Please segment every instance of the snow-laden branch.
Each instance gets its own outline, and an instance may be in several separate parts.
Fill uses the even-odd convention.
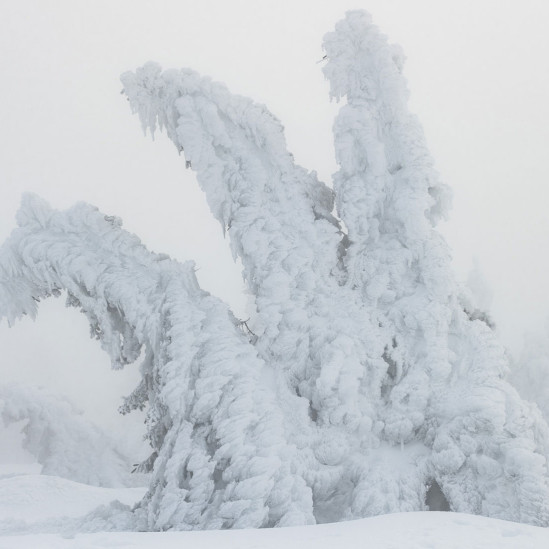
[[[317,180],[315,175],[296,165],[286,147],[282,126],[266,108],[240,96],[233,95],[223,86],[186,69],[162,72],[158,66],[150,63],[132,73],[125,73],[121,79],[133,110],[138,113],[144,127],[154,132],[157,126],[163,127],[196,173],[214,215],[228,230],[233,251],[242,261],[245,278],[257,308],[254,331],[259,334],[257,348],[264,359],[287,373],[287,380],[297,393],[310,401],[312,419],[323,425],[343,424],[350,430],[371,429],[376,420],[374,411],[386,365],[380,358],[383,351],[376,336],[377,324],[364,318],[353,295],[339,284],[345,276],[338,258],[344,253],[346,239],[332,215],[333,192]]]
[[[408,90],[402,73],[404,57],[400,47],[388,44],[387,39],[372,22],[369,15],[361,11],[347,13],[346,17],[336,25],[336,31],[326,35],[323,44],[328,60],[323,72],[330,82],[332,98],[347,98],[334,124],[334,140],[337,160],[340,168],[333,181],[338,212],[348,229],[351,243],[347,258],[352,284],[366,285],[365,296],[371,300],[391,301],[391,293],[415,273],[414,264],[429,262],[431,268],[447,262],[447,251],[433,236],[432,225],[447,214],[450,197],[449,189],[441,183],[426,145],[422,128],[417,118],[407,110]],[[448,275],[441,269],[429,282],[429,291],[445,296]]]
[[[349,12],[332,33],[326,35],[323,43],[328,59],[324,72],[330,81],[332,97],[347,97],[347,104],[342,107],[334,125],[336,156],[340,167],[334,182],[338,212],[348,229],[350,243],[344,261],[348,278],[346,284],[356,291],[365,310],[379,320],[390,382],[385,389],[386,399],[390,405],[385,418],[385,437],[395,442],[412,441],[429,413],[429,396],[435,385],[447,383],[451,370],[451,351],[448,344],[450,325],[455,316],[456,298],[446,245],[430,224],[435,218],[428,212],[443,211],[444,194],[432,166],[419,123],[407,110],[408,91],[402,74],[403,56],[398,48],[390,46],[365,12]]]
[[[287,443],[282,412],[276,403],[267,368],[236,327],[236,322],[224,304],[198,288],[192,263],[179,264],[168,257],[149,253],[136,237],[121,230],[119,220],[104,215],[90,205],[80,204],[64,212],[53,211],[37,197],[27,195],[17,218],[20,225],[0,250],[0,318],[36,313],[36,301],[66,288],[69,304],[80,307],[90,321],[92,332],[101,342],[116,367],[137,359],[145,346],[141,384],[127,400],[125,410],[150,404],[147,419],[149,440],[154,451],[153,480],[139,512],[146,528],[161,529],[173,527],[183,529],[263,526],[307,523],[313,521],[310,491],[292,470],[296,450]]]

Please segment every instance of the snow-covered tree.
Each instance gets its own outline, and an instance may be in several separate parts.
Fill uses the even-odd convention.
[[[524,345],[518,359],[511,369],[509,379],[524,399],[534,402],[539,408],[545,420],[549,422],[549,316],[546,320],[544,329],[539,331],[526,333],[524,337]]]
[[[42,473],[61,477],[91,485],[109,487],[123,486],[128,483],[128,457],[122,454],[113,440],[93,424],[83,417],[82,413],[66,398],[49,393],[42,389],[12,383],[0,385],[0,416],[5,426],[23,421],[23,447],[33,455],[42,467]]]
[[[122,76],[124,91],[146,130],[164,129],[196,174],[212,212],[230,238],[232,253],[242,261],[244,279],[256,305],[249,335],[225,305],[199,288],[190,262],[183,265],[145,250],[136,237],[121,230],[120,221],[83,204],[58,213],[36,198],[27,196],[18,215],[19,226],[0,250],[0,315],[12,321],[22,314],[36,314],[36,300],[66,289],[69,304],[81,308],[116,369],[141,358],[142,382],[127,399],[122,411],[148,406],[147,427],[153,454],[141,467],[153,469],[150,490],[134,512],[140,528],[179,529],[277,526],[348,519],[388,512],[443,508],[542,525],[549,525],[548,428],[505,380],[506,355],[487,324],[465,313],[451,269],[448,248],[434,226],[448,211],[449,191],[439,182],[418,120],[408,112],[402,53],[382,35],[364,12],[350,12],[323,41],[332,98],[345,100],[333,127],[338,166],[332,190],[295,162],[285,143],[282,126],[267,109],[188,69],[165,72],[154,63]]]
[[[310,490],[302,479],[291,472],[293,450],[286,442],[282,415],[256,352],[236,327],[238,323],[223,304],[198,288],[192,262],[181,265],[162,255],[150,254],[134,236],[122,230],[118,219],[104,215],[89,205],[79,204],[66,212],[55,212],[36,196],[26,196],[18,216],[20,226],[1,249],[2,281],[0,300],[3,314],[11,321],[21,314],[35,314],[38,300],[63,289],[68,292],[67,304],[80,308],[89,319],[92,332],[110,356],[115,369],[138,359],[144,346],[144,358],[141,365],[142,381],[122,407],[123,412],[149,405],[147,417],[148,436],[153,452],[147,463],[154,469],[150,489],[138,514],[144,526],[151,529],[245,527],[269,524],[299,524],[313,521]]]
[[[482,320],[491,328],[495,328],[495,324],[490,314],[493,296],[491,288],[488,282],[481,271],[478,258],[474,258],[473,267],[468,276],[465,284],[461,289],[461,304],[471,320]]]

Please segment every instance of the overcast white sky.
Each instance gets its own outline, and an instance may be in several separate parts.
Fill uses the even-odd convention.
[[[450,222],[442,228],[454,252],[457,278],[465,280],[475,255],[494,293],[492,312],[505,342],[516,352],[520,348],[524,331],[536,328],[549,314],[547,241],[549,236],[547,147],[549,140],[548,0],[377,0],[365,1],[327,0],[93,0],[0,0],[0,242],[6,238],[15,224],[14,218],[22,191],[36,192],[60,209],[82,199],[123,218],[126,229],[138,234],[151,249],[197,262],[202,286],[233,304],[238,314],[244,315],[238,268],[233,265],[219,226],[213,222],[192,175],[165,136],[145,139],[120,90],[119,74],[154,59],[167,68],[188,66],[226,83],[231,90],[266,104],[285,126],[288,145],[300,164],[316,171],[327,183],[335,169],[330,128],[338,105],[329,103],[328,86],[321,73],[321,40],[348,8],[366,8],[389,37],[403,47],[408,58],[405,71],[412,94],[411,109],[419,115],[442,179],[454,189],[454,206]],[[54,301],[44,304],[35,324],[26,320],[10,330],[0,325],[0,378],[35,381],[71,395],[104,424],[113,412],[120,393],[131,388],[129,374],[109,372],[107,360],[88,335],[85,319]]]

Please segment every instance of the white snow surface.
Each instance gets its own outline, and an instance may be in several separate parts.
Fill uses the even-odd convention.
[[[7,523],[11,520],[23,520],[29,523],[65,517],[77,517],[85,515],[100,505],[105,505],[116,499],[127,505],[134,505],[144,494],[146,489],[141,487],[135,488],[102,488],[79,483],[58,477],[46,475],[17,475],[0,479],[0,531],[7,529]]]
[[[282,546],[287,549],[311,547],[326,549],[336,547],[349,549],[363,547],[379,549],[445,549],[460,548],[496,549],[518,548],[541,549],[549,546],[549,529],[459,513],[423,512],[393,514],[346,522],[311,526],[265,529],[180,532],[102,532],[86,534],[65,534],[37,533],[39,529],[29,526],[33,534],[10,534],[9,522],[23,518],[28,524],[38,520],[45,530],[49,524],[66,517],[75,517],[91,511],[96,505],[105,504],[116,498],[129,505],[141,497],[140,489],[113,489],[88,486],[57,477],[34,475],[20,475],[0,480],[0,525],[3,533],[0,537],[0,549],[44,549],[153,548],[161,547],[167,549],[187,546],[196,549],[222,548],[227,549],[277,548]]]

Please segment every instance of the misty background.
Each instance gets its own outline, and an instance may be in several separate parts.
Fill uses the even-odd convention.
[[[328,100],[328,83],[323,79],[321,39],[350,8],[366,9],[389,38],[402,46],[408,59],[404,70],[411,92],[410,109],[420,117],[441,179],[454,190],[454,204],[449,222],[440,225],[452,251],[457,279],[466,282],[475,260],[490,290],[484,294],[501,339],[514,355],[519,355],[525,332],[542,329],[549,314],[547,241],[549,236],[547,146],[549,142],[549,34],[546,29],[549,7],[545,0],[463,0],[458,3],[438,0],[299,0],[200,0],[93,0],[1,0],[0,17],[0,242],[5,241],[13,227],[22,192],[36,192],[59,210],[83,200],[95,205],[106,214],[121,216],[125,229],[138,235],[150,250],[167,253],[180,261],[194,259],[201,286],[229,303],[239,318],[249,317],[238,265],[233,262],[220,226],[212,218],[193,175],[166,136],[143,137],[137,116],[132,116],[118,77],[152,59],[166,68],[190,67],[228,85],[230,90],[265,104],[284,123],[288,145],[298,164],[317,171],[320,179],[329,184],[336,169],[330,128],[339,105]],[[115,373],[96,341],[90,339],[87,321],[74,309],[64,309],[64,297],[43,302],[36,321],[25,318],[12,328],[0,323],[0,379],[40,385],[70,397],[91,418],[128,445],[138,447],[142,430],[142,416],[119,418],[116,412],[122,395],[129,393],[138,379],[137,364]],[[12,438],[0,438],[0,460],[24,459]]]

